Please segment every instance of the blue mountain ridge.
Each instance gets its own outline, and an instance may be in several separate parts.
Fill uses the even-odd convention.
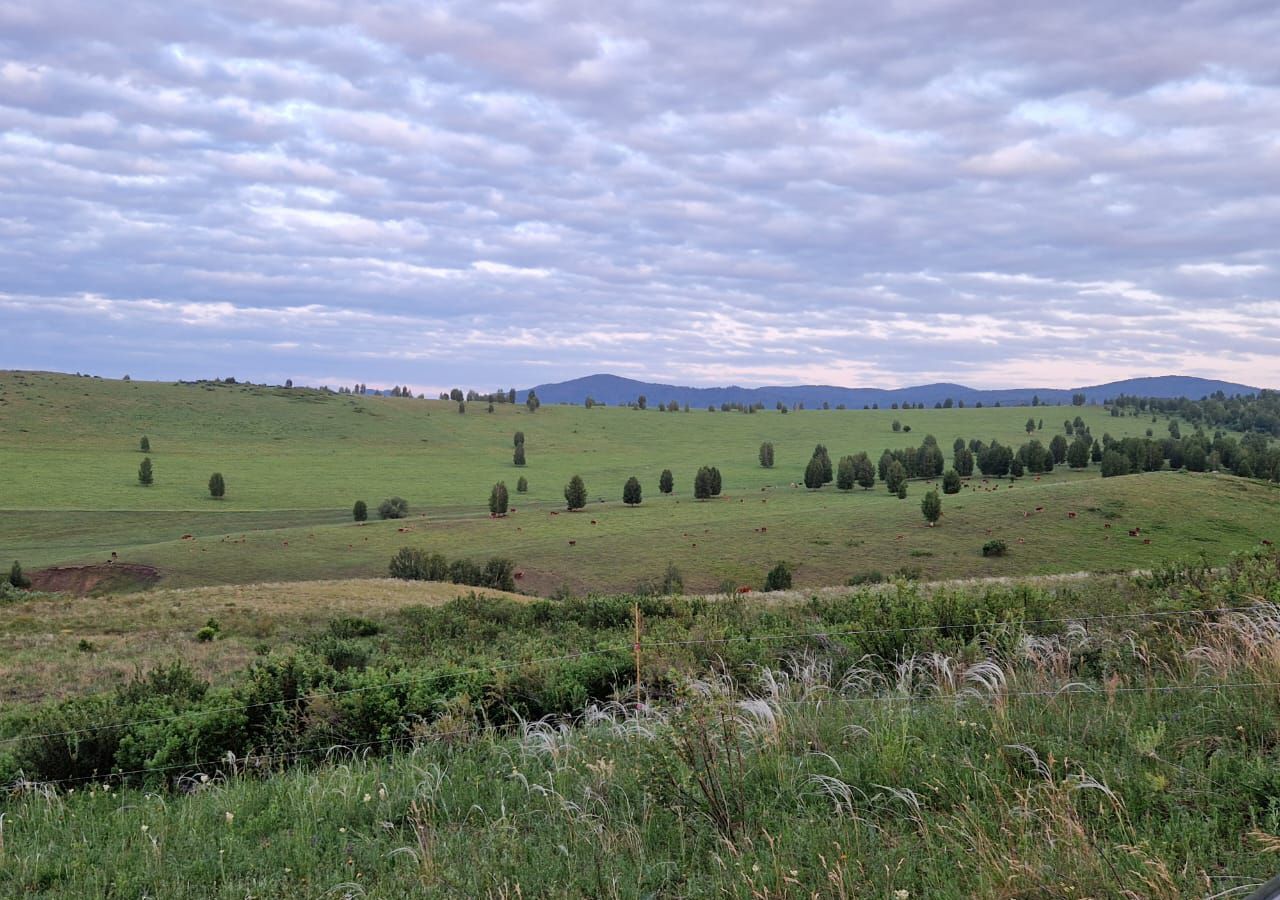
[[[829,385],[770,386],[749,388],[732,385],[721,387],[689,387],[641,381],[610,374],[596,374],[560,382],[535,385],[532,389],[543,404],[582,403],[588,398],[611,405],[625,405],[643,394],[650,405],[674,401],[696,407],[729,403],[761,403],[771,409],[780,401],[789,406],[802,402],[808,408],[842,404],[854,410],[875,404],[887,409],[894,403],[925,404],[928,408],[949,398],[967,405],[1029,405],[1036,396],[1046,404],[1070,404],[1074,393],[1084,393],[1087,403],[1101,403],[1122,394],[1147,397],[1200,399],[1220,391],[1229,396],[1259,393],[1259,388],[1231,382],[1176,375],[1136,378],[1068,389],[1036,388],[976,389],[953,383],[938,383],[891,389],[842,387]],[[528,389],[516,392],[521,403],[527,397]]]

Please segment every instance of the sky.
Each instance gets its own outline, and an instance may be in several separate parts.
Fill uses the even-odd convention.
[[[516,388],[598,372],[690,385],[819,383],[889,387],[948,380],[978,387],[1078,385],[1175,372],[1280,388],[1280,7],[1273,2],[676,2],[348,3],[335,0],[227,0],[221,2],[21,0],[0,5],[0,366],[163,379],[214,377],[336,385]]]

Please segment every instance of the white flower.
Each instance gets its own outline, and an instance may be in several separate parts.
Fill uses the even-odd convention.
[[[228,810],[225,814],[225,820],[228,825],[231,825],[234,819],[234,813]]]

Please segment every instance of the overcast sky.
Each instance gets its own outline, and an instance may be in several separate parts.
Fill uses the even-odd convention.
[[[164,378],[221,376],[318,384],[519,387],[601,371],[686,384],[828,383],[888,387],[946,379],[976,386],[1072,386],[1138,375],[1185,373],[1280,387],[1280,7],[1275,3],[622,2],[428,3],[248,0],[207,3],[0,0],[0,366]]]

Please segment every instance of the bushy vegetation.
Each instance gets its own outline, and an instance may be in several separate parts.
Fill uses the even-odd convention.
[[[925,588],[901,582],[783,605],[760,599],[602,598],[514,603],[471,596],[437,608],[412,607],[376,636],[358,624],[339,623],[298,651],[263,657],[233,687],[209,687],[178,665],[155,670],[116,692],[3,715],[0,771],[16,787],[6,803],[3,894],[172,896],[215,881],[229,895],[297,896],[322,885],[358,883],[367,895],[512,893],[610,896],[621,882],[654,895],[967,897],[976,896],[1207,896],[1227,877],[1241,889],[1269,878],[1280,817],[1275,748],[1280,745],[1280,697],[1266,685],[1280,679],[1273,647],[1280,636],[1280,562],[1272,552],[1237,557],[1220,572],[1199,565],[1165,566],[1146,576],[1037,587]],[[631,631],[638,602],[646,629],[645,704],[635,704]],[[153,769],[113,780],[108,772]]]
[[[443,582],[508,591],[515,591],[515,567],[513,561],[500,557],[491,557],[483,567],[469,560],[458,559],[451,562],[439,553],[428,554],[418,548],[402,547],[393,557],[389,565],[389,575],[403,580]]]
[[[383,500],[379,505],[378,510],[380,518],[384,520],[391,519],[398,519],[403,518],[408,515],[409,507],[407,501],[400,497],[394,496]]]

